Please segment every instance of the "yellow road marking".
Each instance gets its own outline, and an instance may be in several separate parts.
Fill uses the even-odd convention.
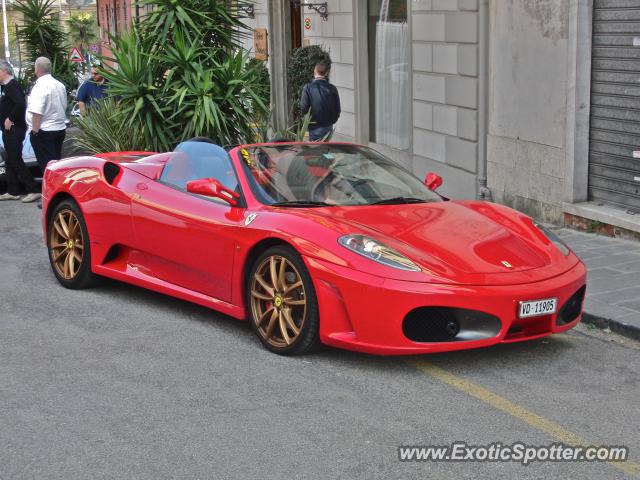
[[[567,445],[576,446],[588,446],[595,445],[595,442],[588,441],[552,421],[547,419],[488,390],[472,382],[459,377],[437,366],[420,360],[408,359],[407,363],[412,366],[452,387],[512,416],[521,420],[534,428],[543,432]],[[628,474],[640,477],[640,464],[628,462],[605,462]]]

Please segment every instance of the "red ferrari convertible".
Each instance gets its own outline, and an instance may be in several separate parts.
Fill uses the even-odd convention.
[[[532,339],[568,330],[580,321],[587,275],[583,264],[556,235],[517,211],[490,202],[450,200],[434,192],[443,180],[431,173],[423,183],[397,164],[364,146],[336,143],[277,143],[246,145],[227,150],[204,140],[191,140],[168,153],[118,152],[51,162],[45,173],[43,188],[43,227],[53,273],[64,287],[77,289],[89,286],[102,275],[201,304],[239,319],[248,319],[262,344],[278,354],[303,354],[320,343],[348,349],[379,354],[412,354],[464,349]]]

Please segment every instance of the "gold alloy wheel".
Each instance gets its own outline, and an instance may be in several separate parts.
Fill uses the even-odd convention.
[[[304,285],[299,272],[292,262],[280,255],[274,255],[264,259],[255,271],[251,284],[251,305],[254,321],[261,337],[272,346],[278,348],[282,348],[292,344],[301,333],[307,310],[307,303]]]
[[[53,225],[51,229],[50,238],[51,259],[55,269],[60,276],[66,280],[70,280],[76,277],[81,268],[84,255],[84,245],[81,226],[77,216],[72,210],[65,208],[57,213],[53,221]]]

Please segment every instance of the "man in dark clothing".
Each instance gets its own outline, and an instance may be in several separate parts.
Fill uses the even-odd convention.
[[[93,66],[91,69],[91,78],[82,83],[76,95],[76,100],[78,103],[81,115],[85,115],[87,110],[91,105],[93,101],[103,99],[106,95],[106,87],[105,78],[100,73],[97,67]]]
[[[332,130],[340,115],[341,111],[339,96],[337,88],[328,82],[328,77],[330,70],[330,66],[326,63],[317,63],[314,69],[314,80],[304,86],[301,97],[300,104],[300,108],[303,115],[305,115],[311,110],[311,122],[309,126],[309,137],[310,141],[323,141]]]
[[[34,180],[23,160],[22,155],[23,144],[27,128],[25,120],[26,105],[24,92],[13,76],[13,70],[11,64],[4,60],[0,60],[0,81],[2,92],[2,96],[0,100],[0,125],[2,129],[2,138],[7,157],[6,162],[7,193],[0,195],[0,200],[19,200],[20,184],[26,189],[28,195],[23,198],[23,202],[27,203],[38,199],[39,186]]]

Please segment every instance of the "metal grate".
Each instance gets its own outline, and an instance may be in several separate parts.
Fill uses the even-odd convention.
[[[590,139],[589,167],[589,198],[640,213],[640,0],[594,0],[592,58]]]

